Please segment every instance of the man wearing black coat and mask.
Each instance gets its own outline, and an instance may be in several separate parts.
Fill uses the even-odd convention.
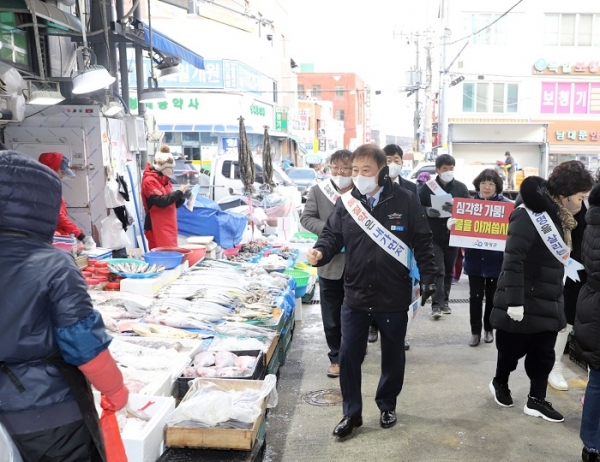
[[[332,433],[339,438],[349,436],[362,422],[361,365],[365,354],[369,329],[372,319],[376,320],[381,332],[382,372],[375,399],[380,412],[380,425],[387,429],[396,423],[395,403],[403,385],[405,362],[404,346],[412,288],[409,268],[410,264],[409,249],[414,252],[419,268],[423,285],[423,301],[433,294],[436,269],[433,254],[432,238],[423,209],[414,194],[392,183],[387,177],[386,156],[377,146],[368,144],[360,147],[353,153],[352,162],[354,189],[339,198],[319,239],[307,255],[309,263],[319,267],[326,264],[345,247],[346,267],[344,278],[345,294],[341,317],[342,327],[342,341],[340,351],[340,382],[343,398],[344,417]]]

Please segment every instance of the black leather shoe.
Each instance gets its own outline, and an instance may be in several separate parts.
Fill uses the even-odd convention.
[[[373,343],[377,341],[378,339],[378,329],[371,327],[369,329],[368,342]]]
[[[396,415],[394,410],[389,410],[391,411],[385,411],[381,412],[380,420],[380,424],[382,428],[389,428],[395,425],[397,421]]]
[[[590,453],[588,449],[585,447],[583,447],[582,454],[582,461],[587,462],[596,462],[600,460],[599,455],[595,453]]]
[[[351,435],[354,429],[363,425],[363,421],[361,416],[355,417],[349,417],[345,416],[338,424],[333,431],[333,435],[337,437],[342,438]]]
[[[405,339],[404,347],[405,351],[408,351],[410,349],[410,345]]]

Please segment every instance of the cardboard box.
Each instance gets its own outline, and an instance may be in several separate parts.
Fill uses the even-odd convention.
[[[140,433],[122,433],[122,438],[126,453],[129,462],[155,462],[161,455],[164,451],[164,432],[166,416],[175,409],[175,400],[171,397],[140,396],[133,394],[129,396],[129,406],[134,410],[142,408],[149,402],[155,403],[144,410],[151,418]],[[99,407],[100,394],[94,391],[94,397],[100,417],[102,411]]]
[[[265,365],[269,364],[277,347],[279,339],[279,335],[278,335],[273,338],[273,339],[264,357],[265,359]]]
[[[262,412],[250,429],[205,428],[174,426],[167,426],[166,431],[165,444],[170,447],[212,448],[216,449],[251,450],[256,442],[258,433],[265,416],[267,397],[262,402]],[[201,379],[194,381],[189,391],[183,399],[182,404],[193,393],[199,383],[206,382],[211,382],[230,390],[243,390],[249,388],[260,389],[263,385],[263,381],[219,379]]]

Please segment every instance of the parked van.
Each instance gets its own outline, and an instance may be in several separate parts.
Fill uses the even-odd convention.
[[[240,177],[239,161],[237,155],[230,155],[228,154],[214,158],[211,164],[210,175],[203,173],[200,174],[199,183],[201,188],[199,193],[218,202],[228,196],[237,195],[242,195],[242,183]],[[301,195],[297,187],[284,171],[274,162],[273,165],[273,180],[276,185],[275,192],[288,197],[292,198],[295,207],[301,206]],[[255,157],[255,181],[254,186],[257,192],[263,183],[262,157]]]

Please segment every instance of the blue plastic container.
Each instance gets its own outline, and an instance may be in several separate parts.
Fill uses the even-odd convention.
[[[306,293],[308,285],[303,285],[305,286],[297,286],[295,289],[295,298],[299,298],[303,297]]]
[[[164,266],[166,270],[176,268],[181,262],[184,256],[183,254],[176,252],[164,252],[160,251],[158,252],[148,252],[143,255],[144,260],[149,264],[153,264],[160,265]]]

